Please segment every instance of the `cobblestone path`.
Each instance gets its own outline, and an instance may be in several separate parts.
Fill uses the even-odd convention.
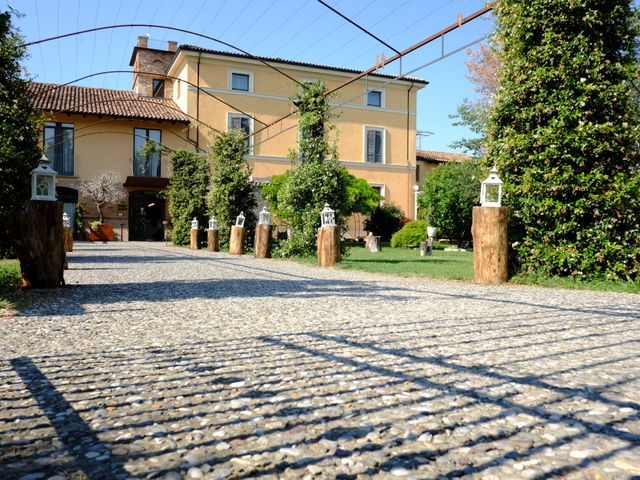
[[[36,292],[33,308],[14,318],[0,318],[0,479],[249,478],[449,478],[510,479],[528,478],[625,479],[640,478],[640,296],[518,287],[482,287],[469,284],[388,277],[172,248],[159,244],[76,244],[66,276],[68,287],[54,292]]]

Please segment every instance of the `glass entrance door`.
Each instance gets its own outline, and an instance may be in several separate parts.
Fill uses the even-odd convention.
[[[129,195],[129,241],[149,241],[147,240],[159,241],[163,240],[163,223],[165,211],[165,201],[158,192],[145,192],[131,192]]]

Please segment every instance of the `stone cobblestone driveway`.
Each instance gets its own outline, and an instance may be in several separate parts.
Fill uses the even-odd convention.
[[[69,288],[37,293],[33,307],[16,318],[0,318],[0,479],[251,478],[449,478],[510,479],[529,478],[621,479],[640,478],[640,296],[518,287],[482,287],[469,284],[386,277],[274,261],[190,251],[157,244],[76,244],[66,277]]]

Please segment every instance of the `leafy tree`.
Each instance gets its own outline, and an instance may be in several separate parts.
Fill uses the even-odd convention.
[[[461,243],[467,243],[471,241],[471,231],[472,209],[479,199],[480,183],[482,179],[481,170],[476,161],[469,160],[464,162],[443,164],[434,169],[425,179],[422,192],[418,197],[419,209],[419,217],[439,228],[439,235],[455,240]]]
[[[7,241],[10,233],[6,227],[10,215],[30,197],[30,171],[37,166],[41,152],[39,144],[40,112],[33,104],[28,89],[28,83],[21,65],[26,53],[22,38],[12,23],[11,17],[14,12],[11,10],[0,13],[0,232],[6,231],[6,235],[0,235],[0,255],[8,249]]]
[[[208,225],[206,198],[209,183],[209,170],[207,161],[205,157],[194,152],[183,150],[177,150],[171,156],[172,174],[169,186],[164,192],[169,202],[169,211],[172,221],[172,242],[177,245],[185,245],[189,243],[190,239],[191,222],[194,217],[198,219],[200,226]]]
[[[481,44],[478,50],[467,50],[468,56],[466,64],[468,70],[467,77],[475,86],[475,90],[480,96],[476,99],[465,98],[458,107],[456,115],[451,115],[450,118],[459,119],[452,125],[468,127],[477,137],[465,138],[451,143],[451,148],[458,149],[463,149],[475,157],[482,157],[486,155],[487,127],[489,117],[499,83],[498,72],[501,63],[500,48],[494,44]]]
[[[251,170],[246,160],[247,141],[245,133],[239,129],[233,129],[228,132],[220,134],[214,139],[210,146],[209,156],[212,172],[207,203],[209,214],[214,215],[218,221],[220,244],[228,247],[232,223],[234,224],[237,216],[243,211],[245,218],[245,245],[249,245],[253,240],[257,220],[255,211],[257,204],[255,194],[255,187],[251,179]]]
[[[115,204],[125,198],[125,193],[123,189],[123,180],[117,172],[112,170],[107,170],[94,175],[86,181],[80,184],[79,189],[82,194],[90,199],[95,205],[99,214],[99,222],[102,223],[104,219],[103,210],[107,206]]]
[[[329,99],[321,82],[315,82],[304,87],[292,100],[299,110],[300,119],[299,124],[300,135],[299,150],[290,150],[290,158],[299,162],[295,168],[280,176],[273,177],[271,184],[263,189],[263,194],[269,203],[272,211],[294,230],[292,236],[281,245],[280,254],[284,256],[301,255],[314,255],[316,251],[316,236],[320,223],[320,212],[326,202],[336,211],[336,224],[344,228],[346,220],[354,211],[371,213],[380,199],[379,194],[363,180],[353,177],[338,161],[335,143],[330,137],[334,129],[329,111]]]
[[[377,236],[381,236],[381,241],[386,242],[390,241],[393,234],[402,228],[406,220],[404,213],[398,206],[391,204],[386,204],[382,206],[378,205],[365,222],[365,230]]]
[[[629,0],[554,0],[525,2],[513,0],[502,0],[496,5],[497,37],[502,49],[503,65],[500,72],[501,86],[496,95],[496,105],[490,121],[489,158],[497,163],[505,184],[505,202],[510,208],[511,234],[517,260],[524,271],[550,275],[638,279],[640,260],[640,219],[639,128],[629,87],[637,71],[636,40],[640,32],[636,12]]]

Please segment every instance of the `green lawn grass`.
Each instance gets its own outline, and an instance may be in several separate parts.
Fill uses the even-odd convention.
[[[414,249],[383,247],[380,252],[372,253],[361,246],[352,246],[348,255],[336,267],[343,269],[361,270],[374,273],[380,273],[405,276],[418,276],[454,280],[471,280],[473,276],[473,256],[471,252],[450,252],[434,249],[431,256],[421,257],[419,249]]]
[[[358,270],[373,273],[379,273],[403,276],[417,276],[453,280],[472,281],[474,276],[473,269],[473,252],[448,252],[441,249],[435,249],[432,256],[420,257],[419,250],[414,249],[383,247],[381,252],[375,253],[368,252],[360,245],[351,246],[349,254],[335,268]],[[510,284],[525,285],[533,285],[554,288],[593,290],[629,293],[640,293],[640,282],[632,282],[597,280],[586,281],[569,278],[550,278],[533,275],[518,275],[510,280]],[[290,259],[297,262],[312,265],[317,264],[317,259],[313,257],[298,257]]]
[[[20,268],[18,260],[12,260],[2,259],[0,262],[0,311],[5,311],[24,308],[29,304],[23,297],[19,287],[20,277]]]

